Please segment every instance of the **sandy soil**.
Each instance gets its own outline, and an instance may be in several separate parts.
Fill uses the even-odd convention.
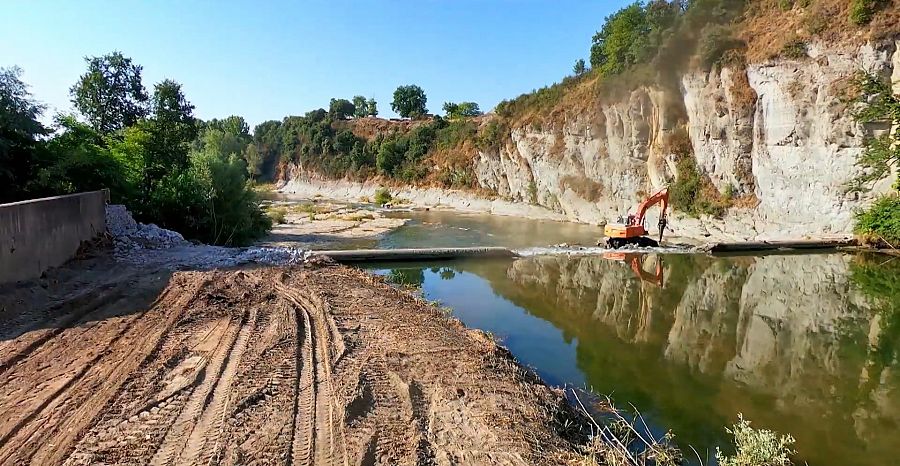
[[[130,268],[99,258],[54,273],[50,278],[0,291],[0,464],[227,464],[560,464],[572,457],[567,429],[576,418],[568,404],[483,333],[467,329],[437,309],[362,272],[338,266],[319,268],[269,268],[177,273]]]
[[[281,246],[297,248],[323,250],[356,240],[368,240],[373,241],[387,233],[406,224],[406,219],[384,217],[382,213],[377,211],[356,209],[340,204],[325,201],[312,204],[301,202],[282,204],[280,208],[285,212],[285,221],[274,226],[271,232],[259,245],[277,247]],[[305,204],[308,211],[301,209]]]

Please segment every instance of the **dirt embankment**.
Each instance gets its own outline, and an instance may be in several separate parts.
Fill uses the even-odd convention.
[[[560,464],[572,456],[565,427],[574,417],[564,399],[518,365],[509,354],[481,332],[466,329],[434,307],[363,272],[341,267],[314,269],[295,267],[176,273],[127,270],[101,271],[91,286],[53,300],[54,284],[0,292],[3,309],[0,348],[0,464],[364,464]]]

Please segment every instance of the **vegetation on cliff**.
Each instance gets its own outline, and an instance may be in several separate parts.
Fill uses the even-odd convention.
[[[856,160],[862,171],[853,181],[849,190],[858,192],[869,190],[874,183],[887,179],[894,173],[900,163],[900,96],[894,94],[889,82],[882,77],[870,75],[861,75],[856,82],[859,92],[860,109],[856,115],[857,119],[864,124],[883,124],[889,129],[883,134],[867,140],[865,149]],[[900,177],[896,177],[891,192],[882,196],[870,207],[857,213],[856,232],[870,242],[883,244],[900,245]]]
[[[86,58],[88,69],[71,89],[73,103],[82,118],[71,115],[59,115],[53,128],[47,128],[39,120],[44,109],[31,96],[18,68],[0,70],[0,162],[0,202],[108,188],[114,201],[126,204],[139,220],[179,231],[187,237],[215,244],[245,244],[265,233],[272,224],[261,210],[248,181],[253,172],[249,171],[242,155],[255,156],[248,150],[251,140],[246,123],[239,117],[201,122],[193,116],[193,105],[186,99],[178,82],[165,80],[155,85],[151,94],[146,91],[141,78],[142,68],[117,51],[103,56]]]

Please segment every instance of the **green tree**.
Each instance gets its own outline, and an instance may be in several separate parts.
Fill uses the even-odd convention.
[[[599,70],[601,74],[608,76],[620,73],[630,66],[645,61],[648,53],[648,38],[651,32],[651,25],[646,12],[640,2],[635,2],[606,18],[605,25],[593,36],[590,59],[592,68]]]
[[[477,103],[473,102],[464,102],[458,103],[446,102],[442,105],[447,117],[451,119],[455,119],[478,116],[482,114]]]
[[[399,114],[402,118],[418,118],[428,113],[426,108],[427,98],[422,88],[416,85],[406,85],[400,86],[394,91],[393,98],[391,105],[392,110]]]
[[[88,125],[77,121],[73,116],[59,116],[57,120],[57,131],[54,137],[49,140],[43,155],[44,159],[34,181],[43,194],[50,195],[96,190],[109,188],[114,200],[120,201],[132,199],[132,186],[129,182],[124,161],[117,159],[104,144],[103,138]]]
[[[355,110],[354,113],[354,117],[361,118],[367,116],[368,109],[367,104],[367,99],[363,96],[358,95],[353,97],[352,102]]]
[[[70,90],[73,105],[90,123],[95,130],[102,134],[108,134],[134,124],[147,113],[148,96],[141,80],[142,67],[133,63],[131,58],[124,57],[121,52],[116,51],[99,57],[85,57],[89,69]]]
[[[262,174],[263,159],[258,150],[256,145],[251,143],[244,148],[243,157],[247,165],[247,171],[252,180],[258,177]]]
[[[374,117],[378,116],[377,104],[374,98],[369,98],[366,104],[366,112],[367,116]]]
[[[332,98],[330,101],[329,110],[329,116],[335,120],[344,120],[356,114],[356,108],[353,103],[345,99],[336,99]]]
[[[573,71],[576,76],[580,76],[586,72],[586,67],[585,60],[583,59],[577,59],[573,67]]]
[[[20,79],[21,69],[14,67],[11,68],[0,68],[0,202],[19,200],[26,197],[27,183],[34,178],[36,167],[34,160],[35,152],[38,148],[40,138],[49,132],[38,120],[45,108],[33,100],[27,85]]]
[[[391,174],[405,161],[406,146],[405,142],[393,139],[383,141],[376,156],[376,166],[383,174]]]
[[[150,135],[149,147],[145,154],[147,158],[143,162],[143,176],[142,187],[144,195],[148,197],[156,182],[168,173],[186,169],[188,165],[188,155],[190,144],[197,136],[196,123],[192,113],[194,106],[187,101],[179,84],[171,80],[165,80],[155,85],[151,103],[152,117],[140,123]]]

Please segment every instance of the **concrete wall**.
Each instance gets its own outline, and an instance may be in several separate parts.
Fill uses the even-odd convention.
[[[106,230],[105,219],[105,207],[108,196],[106,190],[32,200],[0,205],[0,284],[38,277],[47,269],[64,263],[73,257],[82,241],[90,240]]]

